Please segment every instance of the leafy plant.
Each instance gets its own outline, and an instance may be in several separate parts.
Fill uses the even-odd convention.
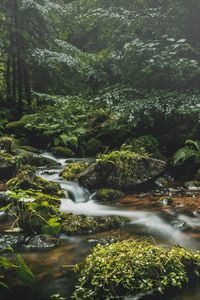
[[[173,155],[172,160],[172,164],[174,167],[182,165],[186,162],[191,160],[195,162],[196,164],[200,164],[200,143],[199,141],[187,140],[185,143],[185,147],[184,147],[180,149]]]
[[[105,299],[129,295],[135,295],[140,293],[147,294],[152,292],[163,293],[167,288],[172,287],[181,288],[183,284],[189,281],[192,276],[200,276],[200,257],[199,253],[194,253],[179,247],[174,247],[170,249],[163,248],[145,241],[141,242],[133,240],[128,240],[104,246],[98,245],[93,249],[91,254],[86,259],[83,265],[77,268],[80,270],[80,276],[79,283],[74,294],[73,299],[100,299]]]

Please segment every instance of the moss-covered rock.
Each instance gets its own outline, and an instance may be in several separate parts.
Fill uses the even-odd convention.
[[[87,167],[91,164],[87,162],[74,162],[72,163],[68,163],[61,173],[60,172],[60,176],[69,181],[75,180],[80,173],[87,169]]]
[[[15,157],[10,154],[6,153],[0,152],[0,180],[7,180],[13,177],[16,171],[17,167],[15,159]]]
[[[39,150],[36,148],[29,145],[20,145],[19,150],[24,150],[32,153],[39,154],[40,154],[40,150]]]
[[[97,245],[86,259],[80,274],[79,284],[74,294],[74,299],[103,299],[120,298],[124,296],[135,296],[138,294],[148,294],[153,292],[162,293],[169,287],[174,287],[181,288],[184,283],[187,283],[192,276],[199,276],[200,272],[200,255],[189,251],[179,247],[168,248],[163,248],[159,246],[150,244],[149,242],[141,242],[132,240],[128,240],[104,246],[102,245]]]
[[[67,147],[58,146],[56,147],[51,147],[50,150],[56,157],[61,158],[71,158],[75,157],[75,155],[73,151]]]
[[[99,189],[96,193],[95,199],[96,199],[102,202],[115,201],[121,198],[126,195],[122,192],[117,190],[106,188],[101,188],[103,189]]]
[[[44,166],[53,167],[58,165],[57,161],[54,160],[32,152],[27,151],[22,149],[18,149],[16,154],[15,160],[18,165],[25,165],[27,164],[33,166],[39,167]]]
[[[10,136],[4,136],[0,137],[0,152],[4,152],[10,154],[14,154],[16,149],[17,142],[15,138]]]
[[[151,158],[146,155],[141,155],[137,153],[132,152],[128,150],[122,150],[120,151],[114,151],[108,154],[102,156],[98,159],[97,163],[93,164],[85,171],[80,174],[78,178],[80,184],[87,188],[92,189],[96,189],[106,187],[123,190],[128,190],[136,187],[141,184],[145,183],[159,176],[164,170],[167,164],[163,161]]]
[[[7,182],[7,189],[12,191],[19,190],[26,190],[30,189],[42,191],[42,193],[51,195],[56,196],[64,196],[63,192],[58,184],[54,182],[50,182],[38,176],[36,176],[34,170],[28,166],[19,170],[16,176]]]
[[[70,213],[64,213],[61,215],[62,223],[62,232],[68,235],[77,235],[82,234],[99,232],[113,229],[127,222],[127,219],[122,217],[114,216],[108,216],[102,217],[81,215],[77,215]]]

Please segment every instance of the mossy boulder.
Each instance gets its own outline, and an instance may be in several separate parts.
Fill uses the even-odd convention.
[[[78,215],[70,213],[64,213],[61,215],[62,223],[62,232],[68,235],[76,235],[92,233],[100,232],[110,230],[119,226],[126,223],[127,219],[122,217],[114,216],[106,216],[104,217],[94,216]]]
[[[75,155],[73,151],[67,147],[57,146],[58,147],[54,147],[50,148],[50,150],[56,157],[61,158],[71,158],[75,157]]]
[[[33,166],[40,167],[45,166],[49,167],[53,167],[58,165],[57,161],[54,160],[32,152],[27,151],[22,149],[18,149],[16,154],[17,154],[15,159],[17,164],[20,165],[25,165],[27,164]]]
[[[20,145],[19,150],[22,150],[37,154],[40,154],[42,152],[36,148],[29,145]]]
[[[102,202],[106,202],[119,200],[121,198],[125,196],[126,195],[122,192],[117,190],[107,188],[103,188],[101,189],[100,189],[96,192],[95,199]]]
[[[154,159],[146,155],[141,155],[137,153],[132,152],[128,150],[121,150],[119,151],[114,151],[108,154],[103,155],[98,159],[97,163],[95,163],[90,166],[83,172],[79,175],[78,179],[81,185],[87,188],[92,189],[97,189],[107,187],[122,190],[129,190],[134,188],[151,180],[156,178],[164,171],[166,166],[166,162],[160,160]]]
[[[87,169],[90,164],[89,162],[71,162],[73,163],[68,163],[61,173],[60,172],[60,176],[69,181],[72,181],[76,179],[80,173]]]
[[[3,136],[1,137],[0,138],[0,152],[2,152],[10,154],[14,154],[16,149],[16,146],[17,142],[15,138],[10,136]]]
[[[7,189],[11,191],[20,190],[26,190],[30,189],[42,191],[42,193],[51,195],[56,196],[63,196],[63,192],[58,184],[54,182],[50,182],[38,176],[36,176],[34,170],[28,166],[21,169],[20,169],[15,177],[11,179],[7,182]]]
[[[15,157],[10,154],[2,152],[0,152],[0,180],[7,180],[13,177],[17,169],[16,160],[15,162]]]
[[[200,271],[200,255],[189,251],[179,247],[166,248],[147,242],[142,242],[131,240],[106,245],[98,245],[93,249],[91,254],[87,257],[83,265],[81,266],[79,283],[74,294],[73,299],[88,299],[92,300],[101,299],[122,298],[126,296],[134,297],[140,294],[158,293],[162,293],[168,288],[172,287],[181,288],[183,284],[187,283],[190,278],[199,277]]]

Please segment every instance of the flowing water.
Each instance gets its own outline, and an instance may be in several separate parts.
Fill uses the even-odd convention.
[[[50,299],[50,295],[55,294],[59,294],[69,299],[74,287],[75,281],[75,276],[73,271],[73,267],[76,263],[80,263],[89,252],[91,248],[97,243],[99,239],[110,238],[124,239],[125,238],[138,237],[140,238],[148,236],[156,243],[165,244],[178,244],[189,249],[200,249],[200,218],[199,214],[192,216],[181,214],[177,217],[164,211],[152,209],[136,209],[125,204],[121,205],[115,204],[106,205],[95,202],[95,194],[91,195],[88,191],[75,182],[69,182],[58,176],[60,172],[66,164],[66,159],[59,159],[60,166],[49,169],[39,168],[37,173],[44,178],[50,181],[58,182],[62,188],[66,193],[66,198],[61,199],[61,211],[71,212],[77,214],[83,214],[95,216],[106,216],[115,215],[129,218],[130,222],[120,228],[103,233],[86,235],[75,237],[60,236],[61,244],[57,247],[47,251],[35,251],[24,249],[20,250],[24,258],[36,275],[36,281],[33,287],[28,289],[20,287],[15,287],[13,298],[13,292],[0,295],[0,299],[5,300],[12,299],[18,299],[43,300]],[[200,300],[200,285],[185,288],[174,295],[169,295],[149,298],[147,299],[166,300]],[[184,232],[178,227],[174,225],[174,221],[177,222],[177,219],[191,226],[190,231]],[[43,156],[53,159],[57,159],[48,153],[44,153]],[[2,221],[1,224],[1,231],[4,229]],[[128,299],[136,299],[133,297]],[[141,198],[140,201],[145,201]]]

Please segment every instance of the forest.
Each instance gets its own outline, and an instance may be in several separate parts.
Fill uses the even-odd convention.
[[[200,0],[0,0],[0,300],[144,300],[200,300]]]

